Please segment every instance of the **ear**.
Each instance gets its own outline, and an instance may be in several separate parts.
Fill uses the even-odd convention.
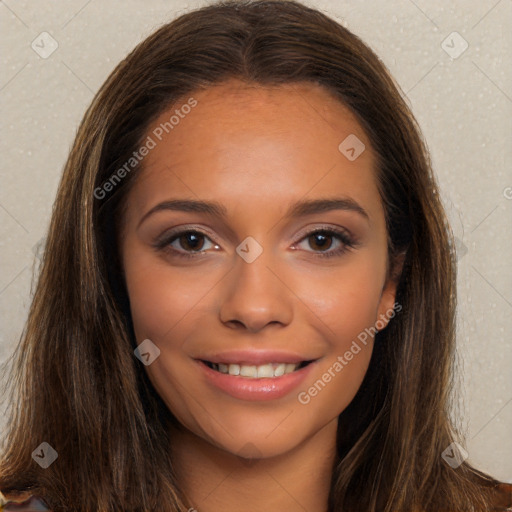
[[[384,329],[394,315],[396,292],[399,280],[402,273],[406,253],[405,251],[396,255],[391,263],[386,282],[383,288],[379,304],[376,322],[376,328],[380,331]],[[402,306],[398,305],[396,310],[401,311]]]

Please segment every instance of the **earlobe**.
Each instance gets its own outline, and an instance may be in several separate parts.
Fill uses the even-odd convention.
[[[388,323],[394,317],[396,294],[397,288],[403,268],[406,252],[404,251],[395,256],[394,260],[389,273],[387,281],[382,291],[378,311],[378,317],[376,323],[376,328],[380,331],[387,327]]]
[[[382,331],[385,327],[386,328],[389,322],[394,315],[394,308],[396,292],[396,283],[393,281],[389,281],[381,296],[381,300],[379,306],[378,313],[378,317],[375,326],[378,331]]]

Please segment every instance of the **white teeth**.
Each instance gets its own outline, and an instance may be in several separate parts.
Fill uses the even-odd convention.
[[[227,364],[223,363],[212,363],[213,369],[218,371],[221,373],[237,376],[239,375],[248,378],[269,378],[278,377],[295,371],[300,365],[299,363],[268,363],[260,366],[250,365]]]
[[[246,377],[250,377],[254,378],[258,376],[258,368],[255,366],[240,366],[240,375]]]
[[[277,376],[281,376],[285,373],[286,369],[286,364],[280,364],[275,368],[274,373],[274,374],[277,378]]]
[[[290,373],[294,371],[299,365],[297,364],[286,364],[285,369],[285,373]]]
[[[271,364],[267,364],[265,365],[259,366],[257,369],[257,377],[260,378],[264,377],[268,378],[269,377],[274,377],[274,369]]]
[[[228,373],[231,375],[239,375],[240,373],[240,366],[236,364],[230,364],[232,365],[228,365]],[[220,367],[217,368],[220,370]],[[224,364],[223,366],[225,366]]]

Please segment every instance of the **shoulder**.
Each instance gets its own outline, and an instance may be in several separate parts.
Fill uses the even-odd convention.
[[[512,511],[512,483],[499,483],[496,488],[496,492],[494,508],[493,510],[497,512]]]
[[[42,498],[28,491],[14,491],[4,492],[0,491],[0,510],[4,512],[16,511],[19,512],[51,512],[49,508]]]

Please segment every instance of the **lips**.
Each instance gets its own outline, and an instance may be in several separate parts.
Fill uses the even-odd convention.
[[[288,352],[274,351],[239,351],[216,353],[196,359],[207,384],[235,398],[252,401],[258,400],[263,401],[284,397],[301,384],[315,365],[317,359]]]

